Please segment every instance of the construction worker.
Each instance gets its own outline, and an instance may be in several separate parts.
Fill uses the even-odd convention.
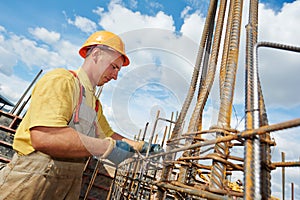
[[[116,80],[122,66],[127,66],[130,62],[125,52],[123,41],[116,34],[106,31],[99,31],[94,33],[88,38],[79,51],[79,53],[84,59],[82,66],[76,71],[71,71],[64,69],[55,69],[47,73],[38,81],[33,90],[30,105],[25,116],[17,130],[14,138],[13,147],[16,152],[10,163],[0,170],[0,199],[31,199],[68,199],[72,200],[80,198],[81,180],[87,158],[91,156],[108,159],[117,165],[124,160],[131,157],[134,151],[144,151],[148,144],[127,139],[112,130],[103,114],[102,107],[95,93],[96,86],[101,86],[113,79]]]

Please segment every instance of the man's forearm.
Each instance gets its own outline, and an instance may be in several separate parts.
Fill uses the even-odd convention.
[[[69,127],[56,128],[52,127],[34,127],[31,131],[31,140],[33,147],[37,150],[47,154],[54,157],[63,157],[67,158],[78,157],[87,157],[93,155],[103,155],[111,143],[107,140],[89,137],[80,133],[73,129]]]
[[[126,138],[121,135],[115,132],[114,133],[111,137],[112,138],[115,140],[123,140],[121,139]]]

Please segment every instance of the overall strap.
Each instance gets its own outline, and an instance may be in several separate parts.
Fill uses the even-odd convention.
[[[78,104],[77,104],[75,113],[74,120],[73,119],[74,124],[80,123],[79,122],[79,114],[80,106],[82,102],[83,97],[84,89],[77,75],[74,71],[70,70],[69,70],[74,76],[75,77],[78,79],[80,87],[80,92]]]
[[[99,109],[100,103],[98,99],[96,100],[95,109],[95,110],[97,114]]]
[[[69,70],[74,76],[75,77],[78,79],[80,86],[80,94],[78,104],[77,103],[74,119],[74,124],[79,123],[79,115],[80,105],[81,105],[84,94],[84,88],[79,79],[77,74],[74,71],[70,70]],[[95,109],[96,113],[98,112],[100,104],[99,100],[97,99],[95,103]]]

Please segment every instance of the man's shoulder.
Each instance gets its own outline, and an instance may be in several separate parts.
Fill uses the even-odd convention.
[[[57,69],[52,69],[52,70],[47,72],[43,77],[44,80],[47,81],[53,80],[54,81],[60,81],[65,82],[63,81],[68,81],[77,82],[76,79],[77,79],[75,74],[71,71],[64,68],[55,68]]]
[[[73,75],[71,71],[72,70],[68,70],[64,68],[56,68],[54,69],[53,69],[50,71],[46,73],[46,75],[53,76],[60,76],[73,77]]]
[[[56,68],[44,74],[44,76],[38,81],[37,85],[44,87],[49,87],[49,85],[65,85],[63,86],[70,85],[76,85],[78,84],[78,80],[77,79],[69,70],[62,68]]]

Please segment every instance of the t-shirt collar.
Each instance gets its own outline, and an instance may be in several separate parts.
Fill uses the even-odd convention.
[[[94,89],[89,78],[88,77],[87,73],[81,68],[79,68],[78,71],[78,76],[82,84],[84,85],[85,89],[86,89],[92,92],[95,92],[95,87]]]

